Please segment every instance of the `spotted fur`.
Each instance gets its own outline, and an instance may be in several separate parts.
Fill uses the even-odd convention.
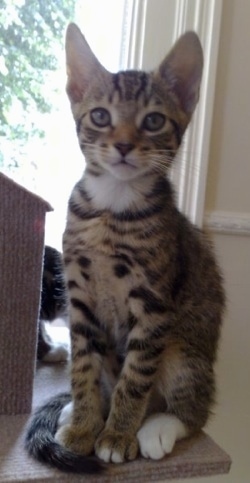
[[[68,28],[66,45],[68,78],[67,90],[71,104],[80,146],[86,161],[86,168],[82,177],[74,188],[69,201],[67,223],[63,239],[64,262],[70,303],[72,354],[71,382],[73,403],[70,407],[70,416],[58,430],[55,437],[62,449],[61,468],[66,466],[62,463],[64,447],[73,453],[85,456],[95,452],[98,457],[106,462],[119,462],[135,459],[139,450],[144,457],[158,458],[171,451],[176,440],[198,431],[207,421],[215,394],[214,367],[224,304],[224,296],[221,276],[209,241],[203,232],[191,224],[176,208],[172,186],[166,174],[174,159],[198,99],[203,60],[201,47],[196,34],[189,32],[182,36],[159,67],[151,73],[128,71],[112,74],[106,71],[93,54],[78,28],[72,24]],[[37,442],[39,437],[36,426],[30,441]],[[42,452],[50,450],[45,443]],[[149,444],[149,433],[153,443]]]

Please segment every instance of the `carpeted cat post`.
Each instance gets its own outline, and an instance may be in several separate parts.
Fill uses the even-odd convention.
[[[36,355],[37,323],[40,299],[42,261],[44,242],[44,234],[45,214],[52,209],[48,203],[11,180],[0,172],[0,414],[21,414],[30,412],[32,404],[32,392]]]

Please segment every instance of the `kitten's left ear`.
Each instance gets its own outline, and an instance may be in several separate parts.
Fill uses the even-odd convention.
[[[187,116],[190,118],[193,112],[199,98],[199,93],[203,67],[203,54],[201,44],[196,33],[190,31],[181,36],[162,63],[161,63],[158,71],[163,79],[165,80],[170,88],[177,97],[181,107]]]

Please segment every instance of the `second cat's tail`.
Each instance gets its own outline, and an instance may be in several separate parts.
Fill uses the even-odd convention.
[[[27,431],[25,442],[26,449],[31,456],[40,461],[55,467],[65,472],[92,474],[101,473],[106,468],[96,458],[78,455],[60,445],[55,439],[55,434],[57,430],[58,422],[63,407],[71,401],[71,397],[69,393],[63,393],[54,397],[45,404],[36,410]]]

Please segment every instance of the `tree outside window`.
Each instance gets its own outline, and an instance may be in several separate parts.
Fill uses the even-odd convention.
[[[39,155],[39,150],[44,142],[46,126],[49,115],[56,105],[56,100],[59,94],[58,83],[58,71],[64,40],[64,33],[68,20],[74,18],[75,0],[9,0],[1,0],[0,19],[0,87],[1,93],[0,126],[1,149],[0,154],[0,169],[7,172],[15,172],[21,165],[24,169],[27,162],[35,171]]]

